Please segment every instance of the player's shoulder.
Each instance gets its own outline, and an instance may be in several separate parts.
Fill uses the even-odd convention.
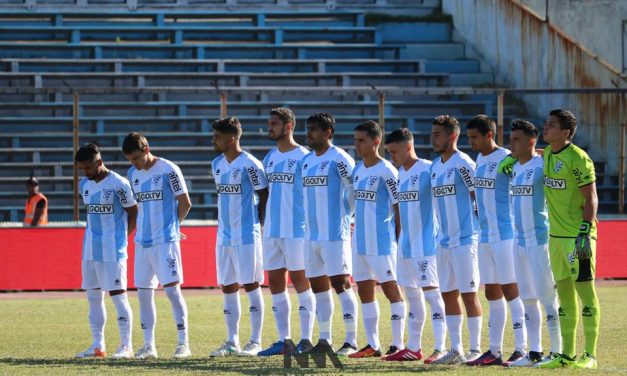
[[[244,151],[242,153],[242,163],[247,167],[253,167],[262,168],[263,164],[255,156],[248,152]]]
[[[225,157],[224,154],[221,154],[217,156],[211,161],[212,168],[216,168],[214,167],[217,166],[223,161]]]
[[[474,168],[476,165],[475,163],[469,155],[461,151],[457,151],[451,158],[455,165],[460,166],[464,166],[468,165]]]
[[[131,166],[127,171],[127,175],[129,178],[131,177],[138,171],[136,167],[132,165]]]
[[[119,174],[114,171],[110,171],[109,174],[109,178],[112,183],[116,186],[122,186],[129,185],[129,184],[128,180]]]
[[[357,174],[361,169],[365,168],[364,162],[362,161],[357,161],[355,167],[353,170],[353,174]]]
[[[158,161],[157,162],[159,168],[167,172],[175,171],[180,173],[180,171],[181,171],[179,166],[173,162],[167,159],[159,157]]]
[[[574,144],[571,143],[569,147],[567,148],[568,153],[571,157],[572,158],[578,160],[590,160],[590,158],[587,152],[578,146]]]
[[[263,163],[265,166],[268,162],[273,156],[277,150],[277,148],[276,147],[272,147],[266,154],[264,157],[263,162]]]
[[[79,181],[79,190],[83,190],[83,188],[87,186],[90,180],[89,179],[85,177],[81,177]]]
[[[382,159],[382,163],[379,164],[379,169],[383,171],[385,173],[390,174],[396,176],[398,176],[398,169],[390,162],[388,160]]]
[[[332,145],[330,149],[331,149],[332,153],[338,161],[342,161],[350,162],[354,164],[355,162],[353,158],[343,149],[334,145]]]

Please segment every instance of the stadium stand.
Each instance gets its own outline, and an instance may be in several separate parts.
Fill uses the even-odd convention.
[[[120,151],[123,138],[129,131],[145,132],[156,154],[177,162],[188,180],[193,206],[189,219],[216,219],[216,198],[209,172],[210,160],[216,155],[211,144],[210,123],[220,115],[220,101],[197,92],[131,93],[121,89],[193,87],[230,87],[260,89],[267,87],[319,88],[384,87],[494,87],[494,74],[482,71],[479,61],[467,58],[464,45],[452,40],[452,24],[446,20],[434,21],[428,15],[437,13],[439,0],[426,0],[418,4],[406,0],[368,1],[345,0],[325,1],[278,1],[283,7],[276,11],[251,11],[257,3],[271,10],[270,1],[198,0],[71,0],[13,0],[4,2],[0,22],[0,221],[20,221],[26,178],[34,173],[49,198],[49,220],[72,220],[72,96],[53,92],[57,89],[86,87],[113,89],[105,93],[80,95],[80,142],[96,142],[103,147],[106,164],[125,176],[128,165]],[[238,95],[229,98],[228,113],[240,117],[245,129],[243,146],[261,158],[273,144],[266,137],[265,125],[270,108],[288,106],[298,115],[297,140],[304,143],[304,118],[316,111],[332,112],[338,120],[336,143],[352,152],[352,128],[361,121],[378,117],[378,103],[375,94],[348,94],[340,96],[324,91],[285,95]],[[496,116],[495,98],[489,95],[444,95],[436,96],[388,96],[385,106],[386,128],[405,126],[415,131],[419,155],[433,157],[429,139],[432,117],[445,112],[459,117],[462,124],[478,112]],[[383,2],[388,10],[401,12],[411,3],[412,15],[426,18],[392,29],[367,24],[367,12],[376,10]],[[603,163],[598,163],[601,209],[617,206],[617,176],[605,176]],[[15,88],[50,89],[50,94],[17,94],[1,90]],[[518,106],[507,106],[505,123],[522,113]],[[146,4],[159,9],[142,10]]]

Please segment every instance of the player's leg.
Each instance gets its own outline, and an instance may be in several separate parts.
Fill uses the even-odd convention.
[[[575,290],[583,306],[582,311],[582,321],[583,325],[585,342],[584,344],[585,352],[575,366],[577,368],[597,368],[596,353],[599,331],[600,311],[600,307],[594,283],[595,273],[596,240],[591,239],[592,257],[587,260],[576,260],[577,269],[577,278],[574,283]]]
[[[144,341],[143,345],[135,354],[138,359],[157,358],[157,353],[155,345],[155,329],[157,313],[154,298],[154,291],[158,285],[156,274],[156,250],[152,247],[144,247],[137,243],[135,249],[134,272],[134,281],[137,288],[137,295],[140,307],[140,320]]]
[[[171,305],[173,318],[177,331],[178,340],[173,357],[181,359],[191,356],[191,352],[189,348],[188,321],[188,309],[181,290],[180,285],[184,282],[180,246],[180,242],[168,242],[170,243],[160,244],[156,246],[158,258],[157,275],[159,281],[164,288],[167,297]]]
[[[444,354],[445,348],[445,341],[447,332],[444,303],[439,286],[439,281],[437,273],[437,264],[436,255],[423,257],[420,261],[419,267],[420,285],[422,288],[425,300],[429,305],[431,313],[431,319],[434,336],[434,351],[424,362],[428,364],[440,358]]]
[[[106,321],[106,311],[104,303],[104,293],[100,288],[94,265],[94,261],[88,260],[82,260],[82,289],[86,290],[86,296],[88,303],[88,320],[90,329],[92,336],[92,345],[86,350],[75,355],[78,358],[91,358],[95,357],[102,358],[106,357],[105,341],[104,336],[104,329]]]
[[[238,355],[245,356],[256,356],[261,349],[262,339],[262,331],[265,306],[260,285],[263,281],[264,277],[262,263],[262,247],[261,243],[255,243],[235,247],[236,253],[236,267],[239,271],[240,280],[239,283],[243,286],[248,296],[251,333],[250,339]]]
[[[345,331],[345,339],[343,345],[338,351],[338,355],[348,355],[357,349],[358,304],[356,296],[351,286],[350,277],[353,271],[352,254],[351,245],[349,241],[335,241],[326,243],[328,246],[323,250],[324,254],[327,273],[330,277],[330,282],[340,301]]]
[[[239,292],[240,288],[239,281],[239,271],[235,266],[235,248],[231,246],[216,245],[216,251],[217,283],[221,286],[221,290],[223,294],[223,314],[227,329],[227,334],[225,342],[220,346],[208,354],[212,357],[233,356],[239,354],[240,350],[239,329],[239,324],[241,316],[241,306]]]
[[[331,284],[329,278],[326,274],[325,264],[321,253],[322,247],[321,242],[305,240],[305,272],[310,282],[311,288],[315,296],[316,318],[318,322],[319,336],[319,340],[317,345],[308,349],[298,349],[299,351],[306,352],[312,351],[315,347],[322,348],[320,347],[330,348],[332,341],[332,319],[334,308],[334,303],[331,290]]]
[[[536,277],[533,281],[536,290],[540,301],[546,313],[546,319],[550,340],[550,353],[555,354],[562,354],[562,340],[559,321],[559,304],[557,296],[556,286],[551,268],[548,249],[548,244],[545,244],[528,248],[530,261]]]
[[[392,342],[390,347],[384,356],[390,356],[399,351],[404,349],[404,331],[406,316],[406,305],[396,280],[397,259],[396,258],[396,253],[386,256],[366,256],[368,262],[381,286],[383,292],[390,303],[391,315]]]
[[[314,325],[315,313],[315,297],[312,291],[310,283],[306,276],[305,269],[304,244],[304,240],[300,238],[298,239],[289,239],[288,244],[287,259],[287,266],[292,284],[296,291],[299,303],[300,339],[299,343],[300,347],[311,347],[311,343]]]
[[[379,323],[380,311],[375,292],[377,280],[374,272],[371,268],[367,260],[365,255],[359,255],[354,248],[353,253],[353,277],[357,285],[357,289],[362,309],[362,320],[367,341],[366,345],[358,351],[348,356],[352,358],[381,357],[381,348],[379,338]]]
[[[118,326],[120,338],[120,345],[112,357],[118,359],[134,357],[132,342],[132,327],[133,315],[126,290],[127,286],[126,260],[110,262],[103,262],[103,270],[108,285],[106,289],[109,293],[116,309]]]
[[[478,358],[481,354],[480,346],[481,342],[482,310],[477,294],[480,279],[477,254],[477,244],[471,244],[453,248],[451,255],[453,270],[456,276],[457,288],[460,291],[462,300],[465,307],[468,318],[469,344],[470,351],[465,356],[466,361],[472,361]]]

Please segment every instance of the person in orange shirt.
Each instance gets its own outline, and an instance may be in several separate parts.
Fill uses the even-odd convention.
[[[48,203],[47,199],[43,194],[39,192],[39,182],[35,177],[31,177],[26,183],[26,187],[29,195],[25,205],[25,215],[23,223],[25,227],[43,226],[48,224]]]

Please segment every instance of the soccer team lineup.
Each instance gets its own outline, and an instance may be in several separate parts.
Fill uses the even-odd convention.
[[[463,125],[454,116],[440,115],[432,119],[431,144],[436,157],[433,161],[417,156],[412,132],[408,128],[384,129],[372,119],[354,126],[354,146],[358,161],[333,142],[335,119],[331,113],[319,112],[306,117],[306,145],[299,145],[294,138],[296,115],[287,107],[268,110],[267,137],[277,144],[260,160],[241,148],[242,125],[236,116],[213,120],[212,141],[217,155],[210,164],[217,194],[218,226],[215,246],[217,282],[221,289],[223,320],[216,323],[225,339],[205,357],[207,362],[226,357],[260,357],[331,354],[341,360],[378,359],[383,363],[412,362],[437,369],[443,365],[597,369],[600,306],[595,287],[595,273],[598,205],[594,165],[588,154],[571,141],[577,130],[577,116],[564,108],[550,111],[540,126],[519,119],[511,121],[507,145],[496,145],[497,125],[488,115],[476,115]],[[184,283],[185,236],[179,228],[192,206],[183,172],[175,163],[151,153],[149,136],[134,132],[124,138],[121,151],[130,164],[126,177],[108,169],[97,144],[83,144],[73,157],[82,176],[78,190],[88,216],[82,247],[82,288],[87,299],[88,313],[83,325],[89,327],[92,343],[75,358],[151,359],[164,358],[186,359],[192,356],[188,306],[180,285]],[[162,286],[172,312],[160,313],[174,321],[167,340],[173,346],[157,349],[155,289]],[[105,343],[106,294],[116,308],[108,325],[117,325],[120,336]],[[127,287],[127,269],[133,268],[139,310],[132,310]],[[463,132],[477,157],[476,161],[457,148],[458,139]],[[240,339],[240,322],[248,311],[251,337]],[[272,308],[265,306],[261,284],[268,285]],[[135,243],[134,265],[127,265],[129,241]],[[264,322],[274,328],[272,339],[262,335]],[[143,344],[133,344],[133,330],[141,330]],[[297,312],[299,332],[292,331],[292,310]],[[429,325],[429,348],[423,346],[423,333]],[[577,345],[578,322],[583,326],[583,340]],[[392,332],[380,336],[379,323],[390,320],[383,326]],[[343,341],[333,341],[333,331],[343,333]],[[344,326],[332,321],[337,311]],[[488,333],[488,343],[482,343],[482,331]],[[358,332],[365,334],[365,341],[358,343]],[[386,299],[384,311],[378,303]],[[538,149],[539,139],[547,146]],[[293,294],[299,303],[292,307]],[[488,305],[479,302],[484,294]]]

